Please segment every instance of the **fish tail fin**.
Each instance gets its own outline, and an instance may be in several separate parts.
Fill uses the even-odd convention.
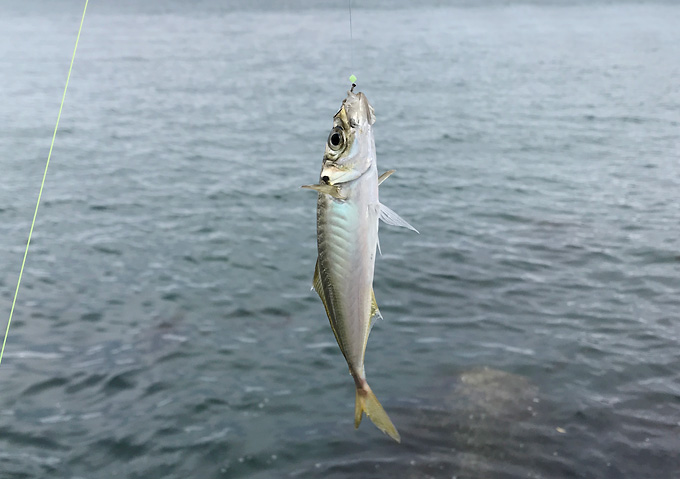
[[[355,416],[355,428],[358,428],[364,411],[377,428],[388,435],[396,441],[400,443],[400,435],[387,414],[365,380],[362,380],[363,384],[356,389]]]

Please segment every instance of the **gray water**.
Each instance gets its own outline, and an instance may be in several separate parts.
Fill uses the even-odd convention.
[[[680,6],[658,3],[510,4],[400,5],[356,3],[354,11],[354,66],[350,66],[347,10],[328,1],[311,10],[292,3],[231,7],[218,3],[90,2],[0,374],[0,478],[280,478],[680,478],[680,194]],[[376,325],[368,343],[366,369],[370,383],[402,435],[401,446],[366,421],[353,430],[354,387],[317,296],[310,290],[315,254],[315,195],[298,187],[316,181],[331,119],[345,95],[351,72],[375,107],[379,170],[398,170],[381,188],[381,200],[421,230],[419,235],[383,225],[374,289],[385,320]],[[0,317],[8,315],[82,10],[82,2],[10,2],[0,2]]]

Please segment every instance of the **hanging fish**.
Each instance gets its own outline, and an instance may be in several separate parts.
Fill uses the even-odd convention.
[[[374,111],[363,92],[354,93],[354,84],[333,120],[333,126],[327,141],[319,184],[302,186],[318,192],[317,213],[317,234],[318,256],[312,285],[321,298],[340,349],[344,356],[356,386],[355,429],[359,426],[364,412],[380,430],[400,443],[399,434],[368,384],[365,376],[364,363],[365,350],[372,323],[381,317],[373,291],[374,264],[378,238],[379,219],[389,224],[416,230],[390,209],[379,203],[378,185],[395,171],[387,171],[379,177],[377,171],[375,145],[372,127],[375,121]]]

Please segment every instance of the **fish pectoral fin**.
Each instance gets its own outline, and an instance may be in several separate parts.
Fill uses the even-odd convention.
[[[381,202],[380,207],[380,214],[379,218],[384,222],[390,225],[404,227],[409,229],[419,234],[418,230],[417,230],[392,210],[383,204]]]
[[[320,193],[327,194],[337,199],[343,200],[347,198],[341,194],[339,187],[335,185],[321,184],[317,184],[315,185],[304,185],[300,188],[314,190]]]
[[[378,185],[382,184],[389,176],[393,174],[396,170],[388,170],[379,176],[378,181]]]
[[[364,411],[376,427],[399,443],[400,443],[400,435],[387,414],[374,394],[366,382],[364,380],[364,386],[356,389],[355,416],[355,428],[358,428]]]

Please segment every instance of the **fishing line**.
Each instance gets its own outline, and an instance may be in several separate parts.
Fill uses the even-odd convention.
[[[18,280],[14,296],[4,338],[0,352],[0,364],[4,353],[6,341],[8,336],[12,318],[19,290],[25,264],[36,219],[43,190],[52,152],[61,115],[74,61],[77,48],[84,21],[86,11],[89,0],[86,0],[76,40],[68,73],[65,86],[51,143],[45,168],[34,213],[33,218],[28,237]]]
[[[351,4],[351,0],[348,0],[349,14],[350,38],[350,67],[353,71],[353,38],[352,17]],[[354,88],[357,79],[355,75],[351,74],[349,78],[350,82],[352,83]]]

